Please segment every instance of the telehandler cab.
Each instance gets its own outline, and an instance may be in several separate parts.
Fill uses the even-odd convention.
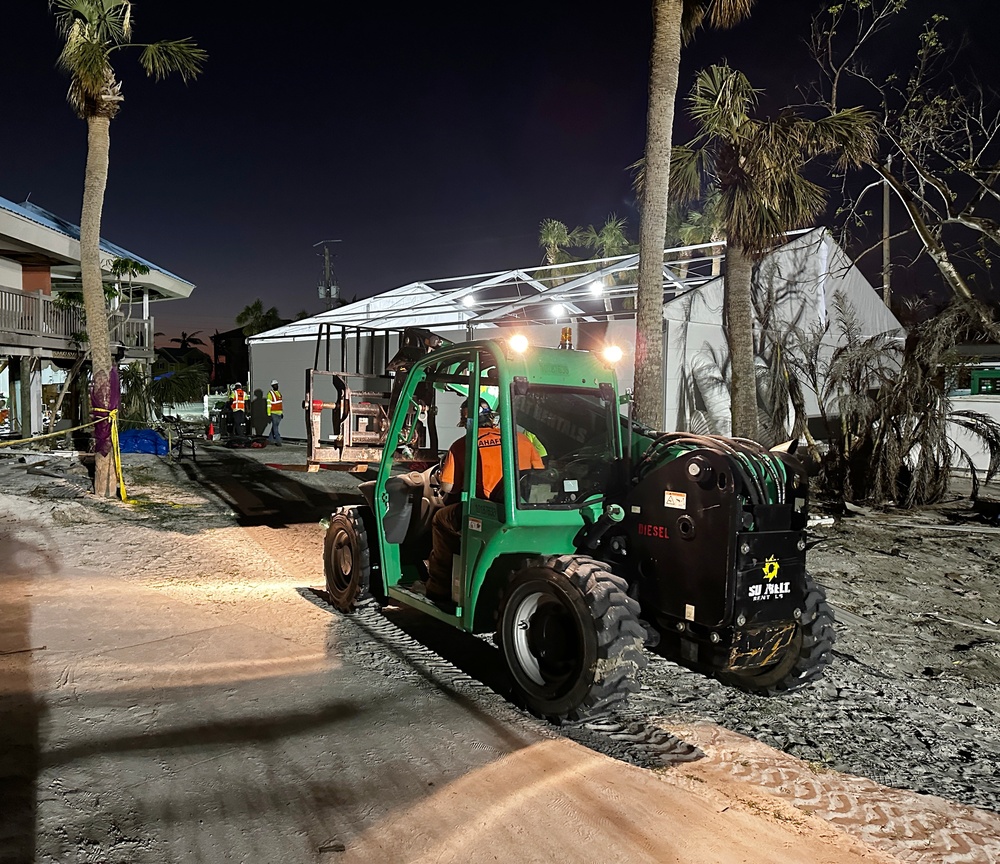
[[[622,416],[613,363],[597,352],[529,346],[519,335],[510,339],[444,344],[439,339],[396,365],[377,478],[360,485],[367,505],[341,508],[332,515],[325,539],[325,571],[328,594],[336,609],[349,613],[363,597],[410,606],[469,633],[492,632],[526,707],[551,720],[575,720],[604,712],[637,690],[647,646],[675,661],[744,690],[770,694],[792,689],[819,677],[832,656],[833,618],[823,591],[805,572],[808,477],[793,454],[737,439],[651,431]],[[488,501],[476,496],[477,430],[474,423],[459,433],[467,437],[464,489],[455,490],[461,503],[461,550],[453,559],[451,604],[433,603],[417,589],[426,578],[434,513],[446,503],[439,486],[446,428],[455,430],[461,401],[477,394],[492,406],[502,439],[503,478]],[[544,469],[519,470],[515,447],[519,428],[544,449]]]

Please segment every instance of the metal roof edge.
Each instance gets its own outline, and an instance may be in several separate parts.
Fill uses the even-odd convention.
[[[0,208],[12,214],[48,230],[53,231],[78,243],[80,238],[80,227],[34,204],[18,204],[0,196]],[[197,286],[193,283],[150,261],[116,244],[100,238],[100,250],[111,256],[130,258],[171,279],[189,286],[193,289]]]

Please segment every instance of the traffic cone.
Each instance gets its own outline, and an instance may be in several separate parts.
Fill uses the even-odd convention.
[[[210,418],[210,422],[208,427],[207,436],[207,440],[214,440],[214,423]]]

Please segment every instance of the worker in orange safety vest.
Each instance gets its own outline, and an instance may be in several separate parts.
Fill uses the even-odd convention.
[[[240,382],[235,382],[230,393],[229,400],[233,415],[233,426],[232,435],[236,437],[245,435],[246,425],[246,407],[247,395]]]
[[[281,394],[277,380],[272,380],[270,389],[267,395],[267,412],[271,422],[270,432],[268,438],[269,443],[279,446],[283,445],[279,430],[279,425],[283,415],[283,406]]]

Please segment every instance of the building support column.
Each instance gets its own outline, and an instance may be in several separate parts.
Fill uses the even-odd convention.
[[[39,358],[31,356],[18,357],[19,400],[18,411],[21,436],[25,438],[40,434],[42,430],[42,396],[40,362]]]
[[[143,338],[144,337],[143,347],[151,351],[153,349],[154,337],[154,330],[153,323],[150,318],[150,313],[149,292],[148,288],[144,288],[142,295]]]
[[[10,433],[20,438],[21,422],[21,407],[22,403],[20,385],[21,358],[17,356],[11,356],[8,361],[7,371],[8,379],[8,403],[9,415],[8,419]]]

